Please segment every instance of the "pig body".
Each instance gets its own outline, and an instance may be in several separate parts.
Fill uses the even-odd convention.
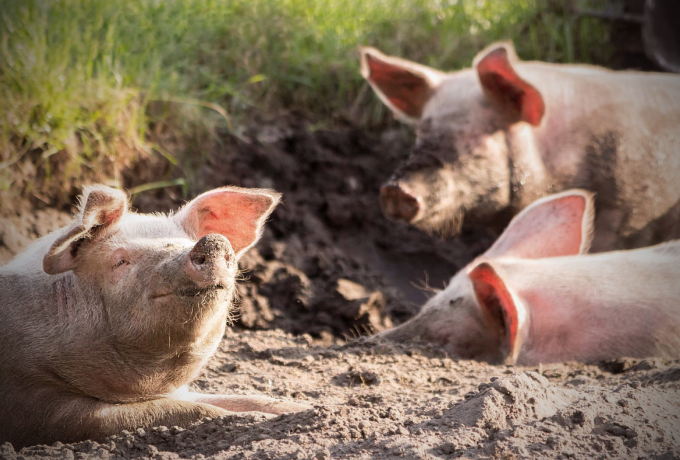
[[[205,416],[225,415],[231,411],[255,410],[277,414],[304,407],[267,398],[195,394],[185,388],[216,350],[229,319],[239,256],[258,239],[264,220],[279,200],[279,195],[271,191],[225,188],[202,194],[175,215],[144,215],[128,212],[124,193],[98,185],[86,191],[80,210],[72,224],[37,241],[0,270],[0,432],[0,442],[10,441],[17,447],[34,444],[99,439],[128,428],[186,425]]]
[[[371,48],[362,49],[362,72],[382,100],[399,116],[416,125],[417,139],[413,153],[381,189],[381,203],[388,216],[446,236],[455,235],[463,224],[501,228],[515,214],[539,197],[571,188],[581,188],[596,192],[597,221],[593,251],[646,246],[680,236],[680,135],[680,76],[669,74],[613,71],[591,66],[562,65],[519,61],[509,44],[495,44],[479,54],[473,68],[447,73],[384,55]]]
[[[680,242],[676,241],[641,249],[586,255],[592,222],[590,196],[584,192],[570,191],[541,199],[520,213],[491,248],[452,279],[448,287],[432,298],[415,318],[392,330],[384,332],[381,337],[399,341],[417,338],[439,344],[455,356],[471,359],[531,365],[541,363],[574,360],[589,362],[626,356],[639,358],[654,356],[680,358]]]

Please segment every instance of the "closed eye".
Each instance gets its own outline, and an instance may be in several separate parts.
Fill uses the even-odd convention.
[[[121,266],[129,264],[129,261],[128,261],[124,259],[120,259],[119,261],[114,264],[113,268],[117,268]]]
[[[463,299],[463,297],[458,297],[458,298],[450,300],[449,301],[449,306],[454,307],[458,306],[462,301]]]

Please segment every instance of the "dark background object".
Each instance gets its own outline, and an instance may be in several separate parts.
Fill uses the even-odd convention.
[[[680,73],[680,0],[605,0],[590,3],[591,8],[578,9],[578,12],[584,15],[612,21],[611,34],[610,38],[615,48],[610,67],[617,69],[633,69],[649,71],[660,70]]]
[[[642,38],[646,55],[665,70],[680,73],[680,0],[646,0],[642,28]]]

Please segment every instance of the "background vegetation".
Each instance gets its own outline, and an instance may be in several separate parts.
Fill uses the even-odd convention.
[[[81,181],[103,180],[120,186],[120,172],[143,157],[154,156],[181,167],[189,158],[203,155],[225,135],[237,135],[251,120],[295,110],[319,126],[346,124],[379,130],[389,118],[381,104],[371,95],[358,72],[358,45],[373,45],[384,51],[449,71],[470,65],[476,52],[494,40],[513,39],[520,58],[560,62],[606,63],[608,52],[608,29],[604,23],[576,14],[577,0],[198,0],[0,0],[0,190],[7,196],[30,195],[49,203],[79,187]],[[159,184],[183,183],[183,177]]]

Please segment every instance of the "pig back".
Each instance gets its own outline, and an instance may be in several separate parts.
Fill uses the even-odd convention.
[[[647,248],[583,256],[574,256],[534,260],[509,260],[494,262],[529,313],[530,332],[519,357],[519,363],[551,362],[569,360],[593,361],[625,356],[638,357],[662,356],[673,358],[680,358],[680,251],[680,242],[675,241]]]
[[[583,188],[596,192],[597,213],[595,251],[642,247],[680,237],[680,155],[680,144],[676,129],[680,124],[680,76],[656,73],[604,71],[596,68],[539,64],[526,64],[527,75],[546,96],[548,108],[544,122],[536,131],[537,143],[541,156],[556,188]]]

